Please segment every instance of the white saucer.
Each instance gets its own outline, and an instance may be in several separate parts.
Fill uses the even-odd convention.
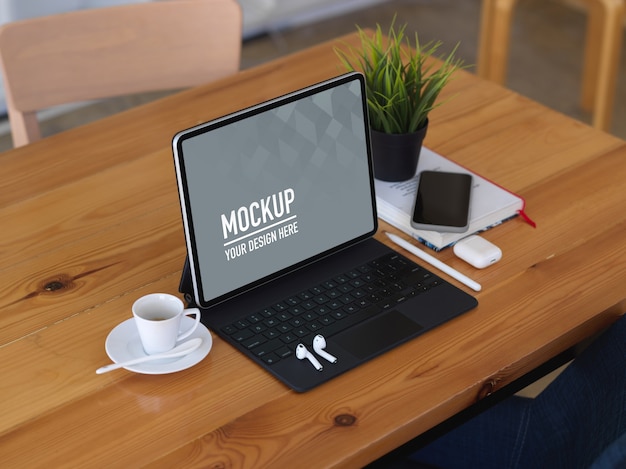
[[[207,356],[212,347],[212,337],[208,329],[201,322],[195,331],[186,340],[199,337],[204,340],[198,349],[186,356],[136,364],[124,368],[130,371],[146,374],[164,374],[176,372],[186,369],[198,363]],[[141,343],[134,318],[130,318],[117,326],[108,334],[105,345],[106,351],[113,362],[117,363],[141,357],[146,356]],[[180,327],[184,330],[192,325],[194,319],[184,316]]]

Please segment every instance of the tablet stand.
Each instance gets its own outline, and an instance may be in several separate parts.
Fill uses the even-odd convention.
[[[193,292],[193,287],[190,269],[189,259],[186,255],[184,266],[183,268],[179,285],[179,292],[183,294],[184,298],[188,305],[188,307],[196,307]]]

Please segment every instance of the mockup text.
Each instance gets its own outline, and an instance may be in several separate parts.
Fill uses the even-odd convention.
[[[221,214],[221,223],[224,240],[224,251],[227,261],[237,258],[298,233],[298,223],[292,205],[295,199],[295,191],[291,188],[287,188],[269,196],[232,210],[228,213]]]

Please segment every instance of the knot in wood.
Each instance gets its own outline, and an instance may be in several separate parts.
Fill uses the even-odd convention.
[[[492,379],[484,383],[480,390],[478,394],[478,399],[481,400],[491,395],[495,390],[497,385],[496,381]]]
[[[335,425],[338,426],[344,426],[342,427],[350,426],[354,425],[357,419],[355,416],[348,414],[340,414],[334,418]]]
[[[57,275],[53,278],[43,281],[40,288],[42,290],[45,292],[56,292],[60,290],[68,290],[74,286],[73,278],[68,275],[64,274]]]
[[[44,285],[44,289],[47,291],[54,291],[59,290],[63,288],[63,283],[59,281],[53,281],[49,282]]]

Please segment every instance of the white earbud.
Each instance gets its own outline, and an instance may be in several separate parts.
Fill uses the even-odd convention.
[[[317,359],[311,353],[303,343],[299,343],[296,348],[296,356],[299,360],[308,359],[311,363],[318,371],[322,371],[323,367]]]
[[[337,358],[324,350],[327,344],[325,338],[319,334],[314,337],[313,342],[313,348],[316,353],[331,363],[337,363]]]

